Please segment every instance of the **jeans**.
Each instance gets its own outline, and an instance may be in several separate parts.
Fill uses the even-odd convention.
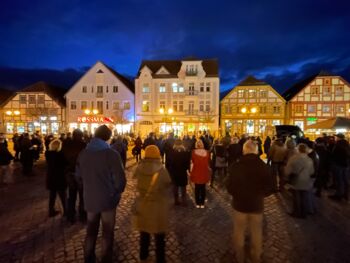
[[[348,190],[349,186],[348,177],[348,168],[346,167],[342,167],[337,165],[333,165],[333,170],[336,182],[336,195],[343,198],[348,199]]]
[[[195,199],[196,205],[204,205],[206,196],[206,185],[204,184],[195,184]]]
[[[306,217],[308,213],[312,213],[312,211],[310,211],[311,207],[311,202],[310,197],[311,199],[311,193],[310,191],[302,190],[293,190],[293,210],[292,214],[297,217],[305,218]]]
[[[233,215],[233,221],[234,225],[233,238],[234,247],[236,258],[238,263],[243,263],[245,260],[244,250],[245,232],[247,230],[250,237],[250,247],[249,252],[250,250],[251,258],[253,263],[257,263],[261,262],[262,246],[262,225],[263,213],[244,213],[234,210]]]
[[[114,230],[115,222],[116,208],[108,211],[104,211],[100,213],[87,212],[87,232],[85,240],[84,253],[85,263],[95,263],[96,261],[95,250],[96,242],[99,230],[100,218],[102,222],[102,255],[101,262],[106,263],[113,262],[113,250]]]
[[[49,199],[49,213],[52,213],[56,210],[54,208],[55,204],[56,196],[58,194],[62,205],[64,214],[66,214],[66,191],[64,190],[50,190]]]
[[[158,233],[154,235],[155,239],[156,247],[156,262],[159,263],[164,263],[165,261],[165,234],[163,233]],[[148,258],[149,252],[150,238],[150,234],[146,232],[140,232],[140,260],[145,260]]]
[[[284,166],[282,162],[272,162],[271,166],[273,178],[273,188],[276,192],[278,189],[282,190],[284,183],[284,178],[283,172]],[[277,176],[279,179],[279,188],[277,185]]]

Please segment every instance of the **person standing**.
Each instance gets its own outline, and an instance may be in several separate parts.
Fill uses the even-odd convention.
[[[135,202],[135,213],[134,228],[140,232],[140,260],[147,260],[149,253],[150,238],[151,234],[155,236],[156,250],[156,262],[161,263],[165,262],[165,235],[168,229],[170,204],[170,194],[171,180],[167,170],[162,164],[160,152],[157,146],[153,145],[145,147],[145,154],[144,159],[140,162],[135,171],[134,176],[137,180],[137,189],[138,195]]]
[[[335,144],[331,154],[332,164],[332,168],[335,180],[336,186],[336,194],[329,196],[332,200],[339,201],[343,199],[349,200],[348,190],[349,186],[348,179],[348,172],[350,161],[350,149],[349,142],[345,140],[344,134],[337,134],[335,140]]]
[[[24,133],[22,138],[20,140],[20,161],[22,165],[23,171],[23,175],[27,176],[31,176],[32,175],[32,171],[34,159],[33,154],[33,150],[30,138],[28,133]]]
[[[140,136],[138,136],[135,141],[134,143],[135,145],[132,150],[133,155],[136,157],[136,162],[138,163],[141,159],[142,142],[142,140]]]
[[[12,175],[10,173],[9,165],[14,158],[10,152],[9,152],[5,137],[6,136],[0,136],[0,184],[5,183],[5,184],[10,183],[14,182],[13,181]]]
[[[287,149],[280,137],[273,142],[269,152],[268,159],[268,164],[270,160],[271,162],[271,166],[273,178],[274,185],[274,189],[277,193],[278,189],[281,191],[284,189],[284,161],[286,157],[287,153]],[[279,179],[277,184],[277,178]]]
[[[114,141],[111,146],[111,148],[115,150],[119,153],[122,160],[123,165],[124,169],[126,167],[127,155],[127,146],[123,140],[123,137],[120,135],[119,135],[112,141]]]
[[[77,170],[76,175],[83,185],[85,210],[87,211],[87,232],[85,240],[84,251],[85,262],[96,262],[95,248],[100,222],[102,220],[102,257],[101,262],[107,263],[113,261],[113,251],[114,229],[115,224],[116,208],[121,198],[121,195],[125,188],[126,182],[125,174],[121,158],[118,152],[110,148],[107,142],[113,133],[105,124],[97,128],[95,132],[94,137],[87,146],[79,155],[77,162]]]
[[[63,209],[63,214],[66,215],[66,183],[64,170],[65,166],[65,161],[63,153],[61,150],[62,146],[62,142],[59,139],[55,139],[50,142],[48,149],[45,153],[46,160],[47,164],[47,170],[46,185],[49,192],[49,217],[54,217],[59,213],[55,209],[55,204],[56,196],[58,193]]]
[[[273,186],[269,168],[258,156],[258,147],[253,141],[249,140],[243,144],[243,155],[238,162],[232,164],[229,169],[229,177],[226,183],[227,192],[232,195],[233,217],[234,229],[233,236],[233,240],[236,259],[239,263],[243,263],[245,259],[244,251],[245,231],[248,230],[250,237],[250,252],[253,263],[261,262],[262,246],[262,225],[264,202],[264,197],[268,196],[272,191]]]
[[[209,151],[205,150],[202,140],[198,140],[196,143],[196,149],[192,151],[192,158],[191,156],[192,164],[192,169],[190,173],[190,179],[195,185],[195,196],[196,208],[204,208],[204,206],[206,195],[206,183],[208,183],[210,179],[211,174],[210,161],[210,155]]]
[[[169,168],[168,170],[173,184],[174,204],[177,205],[181,204],[186,205],[187,204],[186,191],[186,187],[188,183],[187,177],[187,173],[190,169],[190,164],[191,160],[190,151],[187,151],[181,140],[177,139],[174,144],[173,149],[169,153]],[[181,194],[181,203],[179,197],[179,190]]]
[[[238,137],[234,137],[231,139],[231,143],[228,147],[228,166],[232,165],[232,164],[237,162],[242,155],[242,148],[241,144],[238,143],[239,141]]]
[[[20,138],[18,134],[19,133],[15,133],[12,138],[13,145],[13,149],[15,152],[15,158],[14,156],[15,160],[14,158],[15,161],[19,161],[19,151],[20,153],[19,138]]]
[[[314,173],[314,165],[312,160],[307,154],[308,152],[308,148],[306,144],[300,143],[298,146],[298,151],[299,153],[293,156],[289,159],[285,169],[286,176],[289,177],[289,183],[291,184],[293,191],[293,211],[289,214],[294,217],[305,218],[308,212],[309,206],[309,195],[311,190],[313,186],[313,181],[311,177]]]
[[[76,207],[76,203],[77,197],[79,194],[79,217],[80,221],[85,222],[86,220],[86,213],[84,208],[83,191],[82,186],[78,184],[75,176],[76,168],[76,163],[79,153],[86,147],[86,143],[83,140],[83,132],[78,129],[74,129],[72,136],[73,136],[72,140],[63,142],[62,149],[66,163],[65,172],[66,181],[68,185],[68,191],[67,214],[67,218],[70,223],[75,223]]]

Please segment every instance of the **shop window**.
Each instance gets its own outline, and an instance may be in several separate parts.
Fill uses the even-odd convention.
[[[142,112],[149,112],[150,110],[150,102],[148,101],[143,101],[142,106]]]
[[[315,113],[316,111],[316,105],[308,105],[308,107],[307,108],[309,113]]]

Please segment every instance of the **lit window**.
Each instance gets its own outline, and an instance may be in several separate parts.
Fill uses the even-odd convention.
[[[318,95],[319,93],[319,87],[317,86],[311,86],[310,91],[312,96],[313,95]]]
[[[150,102],[148,101],[143,101],[142,104],[142,112],[149,112],[150,108]]]
[[[308,112],[311,113],[315,113],[316,111],[316,105],[308,105]]]
[[[344,91],[343,86],[335,86],[335,95],[338,96],[343,96]]]
[[[161,83],[159,87],[159,92],[163,93],[166,92],[166,88],[165,83]]]
[[[182,112],[183,112],[183,101],[179,101],[179,110],[177,111]]]
[[[244,98],[244,90],[238,90],[238,98]]]
[[[303,105],[296,105],[295,108],[295,112],[298,113],[303,113],[303,109],[304,109]]]
[[[331,112],[331,106],[329,105],[323,105],[322,110],[323,112],[327,113]]]
[[[280,113],[280,106],[273,106],[273,113],[276,114]]]
[[[142,88],[142,92],[145,93],[149,93],[150,91],[149,85],[148,84],[144,84]]]
[[[250,90],[248,91],[249,97],[250,98],[255,98],[256,92],[255,90]]]
[[[114,110],[118,110],[119,108],[119,101],[114,101],[113,104],[113,108]]]
[[[177,83],[172,83],[172,90],[175,94],[176,93],[180,90],[178,90],[178,86]]]
[[[87,109],[87,101],[81,101],[81,110],[83,110]]]
[[[184,92],[184,88],[182,83],[180,84],[179,85],[179,92],[183,92],[182,93]]]
[[[177,101],[173,101],[173,109],[176,113],[177,111]]]
[[[130,108],[130,102],[129,101],[125,101],[124,104],[124,108],[125,110],[129,110]]]
[[[265,90],[261,90],[260,93],[260,98],[267,98],[267,96],[268,92]]]
[[[70,108],[72,110],[76,110],[77,107],[76,102],[77,101],[71,101]]]
[[[161,109],[165,109],[165,101],[160,101],[160,107]]]

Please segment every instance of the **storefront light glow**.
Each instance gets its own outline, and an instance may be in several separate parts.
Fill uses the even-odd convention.
[[[96,109],[93,109],[92,113],[93,111],[93,115],[94,113],[95,115],[99,113],[100,112]]]
[[[17,110],[15,111],[14,112],[15,115],[20,115],[20,111]]]
[[[6,115],[12,115],[12,111],[6,111]]]
[[[245,107],[241,109],[241,111],[242,113],[246,113],[247,111],[247,109]]]
[[[91,113],[92,112],[88,109],[87,108],[84,112],[86,113],[84,114],[88,114],[87,115]]]

